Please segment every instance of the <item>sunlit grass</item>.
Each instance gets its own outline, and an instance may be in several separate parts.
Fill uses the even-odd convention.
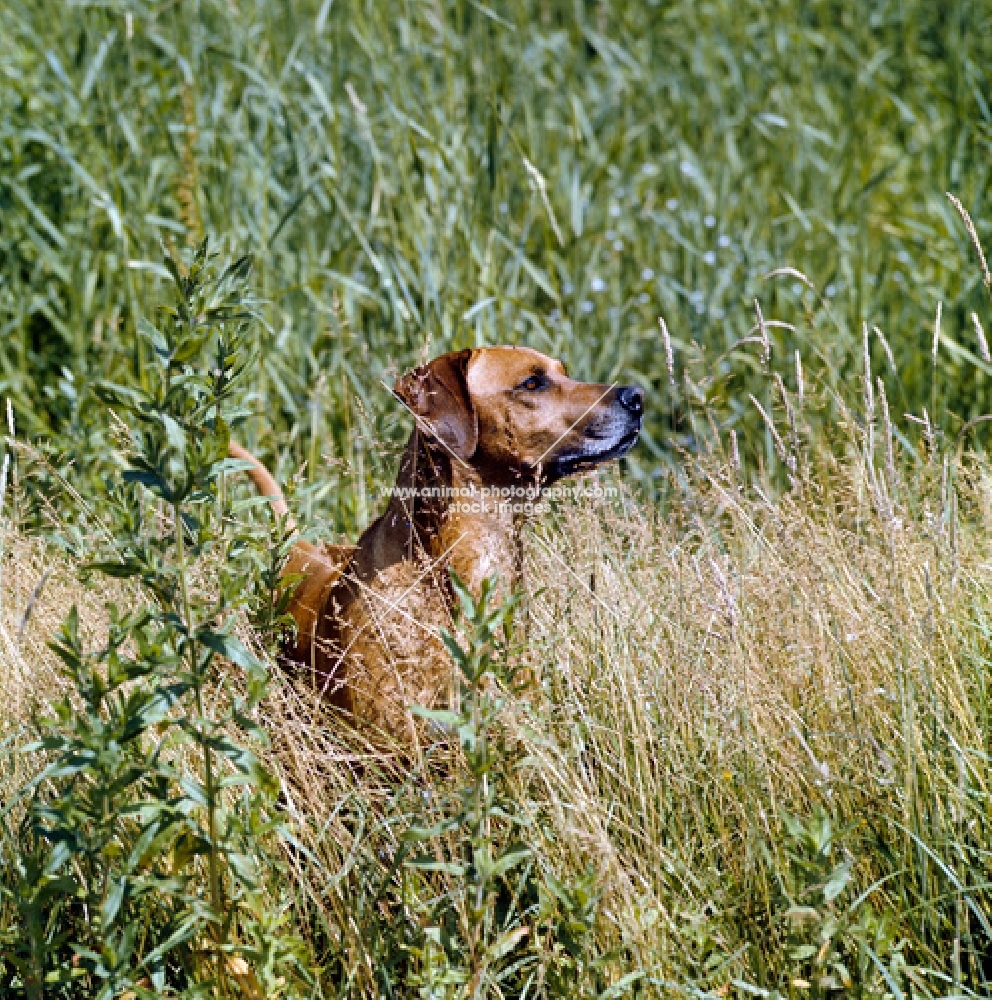
[[[27,779],[36,760],[6,751],[25,739],[63,685],[45,644],[74,602],[95,637],[114,588],[85,589],[74,575],[104,531],[104,473],[119,460],[116,431],[91,392],[98,377],[135,384],[148,376],[134,324],[162,299],[160,243],[189,244],[205,233],[233,252],[253,251],[265,323],[242,437],[289,483],[300,520],[354,536],[374,515],[407,427],[380,381],[447,347],[522,341],[565,359],[575,377],[639,381],[648,392],[645,436],[626,462],[620,505],[565,504],[527,531],[527,662],[538,683],[505,720],[516,763],[509,789],[543,873],[603,892],[592,926],[605,984],[636,972],[643,996],[987,996],[989,991],[989,664],[992,479],[979,452],[985,427],[963,423],[989,409],[988,300],[967,227],[944,192],[956,194],[988,244],[992,11],[986,3],[682,2],[253,2],[66,4],[11,0],[0,9],[0,397],[11,399],[17,458],[3,499],[0,656],[1,800]],[[399,831],[459,777],[444,744],[429,765],[364,744],[279,673],[264,713],[294,835],[295,921],[321,967],[325,995],[377,997],[416,964],[411,951],[451,881],[409,882],[393,868]],[[672,379],[657,317],[671,330]]]

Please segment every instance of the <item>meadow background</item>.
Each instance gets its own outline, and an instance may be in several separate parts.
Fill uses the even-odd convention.
[[[43,988],[53,995],[169,995],[187,990],[325,996],[988,996],[989,915],[989,478],[981,445],[989,400],[988,279],[951,191],[989,245],[992,9],[987,2],[611,2],[283,2],[54,3],[10,0],[0,10],[0,396],[9,401],[3,502],[4,886],[0,901],[3,990],[31,997],[30,962],[84,971]],[[335,727],[280,674],[250,707],[272,745],[256,751],[280,780],[281,797],[244,803],[264,863],[224,944],[239,940],[251,972],[217,963],[209,934],[149,979],[138,961],[170,920],[127,893],[103,915],[144,929],[112,961],[79,952],[105,936],[58,869],[95,888],[107,844],[140,840],[144,814],[89,855],[92,869],[18,866],[27,835],[52,823],[17,792],[47,758],[16,749],[37,737],[58,696],[83,697],[45,644],[76,602],[88,642],[106,642],[104,602],[168,604],[172,592],[147,567],[131,581],[75,581],[77,567],[106,557],[107,538],[128,537],[170,579],[215,577],[222,547],[199,536],[194,567],[161,509],[117,502],[122,467],[167,448],[191,463],[223,513],[244,520],[242,594],[224,591],[243,639],[263,660],[273,623],[258,616],[271,555],[262,514],[231,502],[188,439],[127,436],[146,412],[212,419],[192,398],[161,395],[163,354],[144,326],[178,295],[163,260],[189,256],[205,236],[222,261],[251,253],[255,265],[231,301],[248,319],[239,398],[223,402],[235,432],[291,485],[296,512],[329,537],[354,537],[373,515],[408,427],[381,383],[435,352],[487,343],[522,342],[565,359],[574,377],[641,383],[649,401],[643,440],[623,464],[623,503],[607,508],[563,507],[529,532],[529,647],[539,691],[500,713],[499,785],[509,826],[462,818],[442,830],[418,813],[491,779],[441,740],[404,785],[381,753]],[[524,828],[527,874],[500,889],[451,859],[489,844],[509,855]],[[171,862],[192,901],[219,855],[181,847]],[[398,851],[426,829],[439,867],[411,869]],[[36,793],[50,803],[91,776],[49,774]],[[222,695],[212,702],[216,724],[253,741]],[[189,363],[210,378],[209,337]],[[207,754],[208,730],[192,727],[193,745]],[[107,380],[141,395],[107,397]]]

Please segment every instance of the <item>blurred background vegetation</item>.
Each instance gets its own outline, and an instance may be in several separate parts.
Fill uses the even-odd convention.
[[[879,327],[891,348],[873,335],[873,365],[887,376],[894,419],[942,399],[936,421],[949,429],[990,408],[988,380],[969,315],[985,301],[968,236],[944,193],[957,193],[985,235],[992,145],[992,6],[986,1],[687,0],[634,2],[425,0],[199,0],[76,2],[8,0],[0,12],[0,395],[12,398],[19,432],[44,442],[54,473],[74,480],[97,475],[110,451],[91,387],[99,377],[141,383],[146,362],[134,325],[162,298],[161,244],[192,245],[205,234],[230,255],[253,252],[265,323],[245,438],[287,477],[302,468],[299,502],[335,529],[354,532],[370,515],[366,489],[389,474],[392,443],[409,431],[380,382],[431,353],[469,345],[520,341],[564,358],[577,378],[639,381],[650,393],[648,426],[629,471],[648,486],[669,463],[673,445],[697,448],[702,430],[686,417],[687,401],[708,412],[706,435],[737,429],[744,454],[774,462],[771,439],[748,394],[770,408],[775,400],[754,344],[731,349],[755,327],[755,298],[765,317],[792,325],[769,328],[779,368],[791,370],[798,351],[810,391],[824,390],[812,423],[827,426],[860,380],[862,323]],[[670,385],[657,318],[664,315],[675,343],[676,389]],[[940,301],[946,347],[932,365],[933,320]]]

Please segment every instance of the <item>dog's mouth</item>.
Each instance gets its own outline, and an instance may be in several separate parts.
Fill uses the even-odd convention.
[[[545,467],[549,480],[560,479],[595,467],[605,462],[621,458],[629,452],[638,439],[641,427],[639,420],[636,426],[608,446],[600,450],[570,452],[557,457]],[[588,436],[590,443],[601,439],[592,436]]]

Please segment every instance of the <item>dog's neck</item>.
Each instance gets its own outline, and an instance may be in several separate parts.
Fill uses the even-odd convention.
[[[477,467],[434,447],[428,447],[420,431],[415,431],[405,450],[397,480],[397,490],[383,519],[391,533],[399,530],[406,558],[450,567],[477,594],[486,577],[497,577],[503,589],[514,586],[519,582],[522,566],[522,547],[519,529],[522,518],[516,510],[528,497],[500,494]]]

